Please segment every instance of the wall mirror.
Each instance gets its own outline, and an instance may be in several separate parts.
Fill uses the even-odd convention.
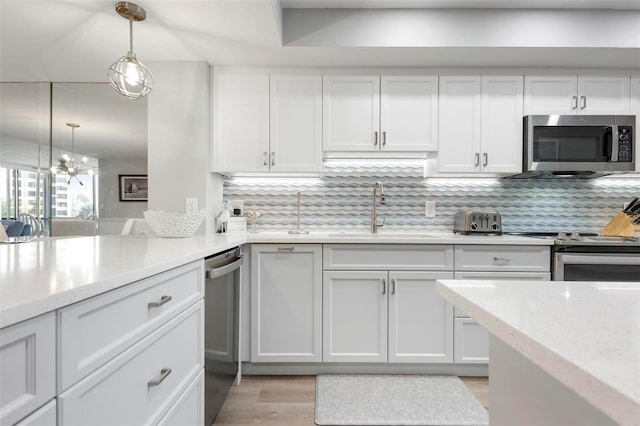
[[[0,139],[0,200],[3,218],[14,218],[24,212],[40,218],[52,236],[77,235],[118,234],[127,218],[141,218],[147,202],[120,202],[119,197],[119,175],[147,175],[147,102],[145,98],[134,101],[118,95],[107,83],[0,83],[1,130]],[[73,148],[71,123],[78,126],[73,131]]]

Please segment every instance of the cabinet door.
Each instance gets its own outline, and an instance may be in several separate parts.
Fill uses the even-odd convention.
[[[322,81],[320,76],[306,75],[293,76],[271,75],[270,80],[270,172],[321,172],[322,159]]]
[[[441,76],[439,80],[439,117],[438,132],[439,136],[438,149],[438,166],[439,172],[474,172],[480,170],[480,130],[481,80],[479,76]]]
[[[51,312],[4,328],[0,330],[0,424],[12,425],[32,412],[37,409],[55,396],[56,372],[56,338],[55,313]]]
[[[455,340],[454,363],[477,364],[489,364],[489,332],[474,320],[467,318],[455,318],[455,325],[454,330]]]
[[[390,271],[389,276],[390,285],[389,292],[389,318],[388,322],[389,352],[388,358],[389,362],[398,362],[449,363],[453,362],[453,306],[435,292],[435,279],[453,279],[453,272],[402,272]]]
[[[323,277],[323,362],[387,362],[387,295],[388,289],[387,272],[379,271],[375,272],[357,271],[325,271]]]
[[[579,114],[604,115],[624,115],[629,114],[630,76],[604,77],[578,76]]]
[[[251,362],[320,362],[322,358],[321,346],[322,342],[322,256],[321,245],[271,245],[259,244],[251,247]]]
[[[639,144],[638,130],[640,129],[640,76],[635,76],[631,78],[631,91],[630,114],[631,114],[636,116],[635,131],[636,132],[635,136],[636,144],[634,145],[636,148],[635,156],[636,162],[636,167],[635,169],[636,173],[640,173],[640,155],[637,150],[640,145]]]
[[[214,75],[214,96],[215,100],[214,115],[214,154],[213,163],[217,172],[265,172],[269,170],[269,75]]]
[[[381,98],[380,102],[381,116],[381,150],[396,151],[437,151],[438,86],[438,76],[382,76],[381,81]]]
[[[482,80],[481,149],[482,147],[481,159],[482,171],[494,173],[520,173],[522,169],[523,86],[523,76],[483,76]]]
[[[323,76],[323,151],[378,151],[380,140],[379,130],[380,90],[380,81],[379,76]]]
[[[569,75],[567,76],[525,76],[524,103],[524,115],[576,114],[578,103],[577,92],[577,79],[575,75]]]

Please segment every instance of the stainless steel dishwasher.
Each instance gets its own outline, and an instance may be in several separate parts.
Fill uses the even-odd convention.
[[[205,259],[206,278],[205,285],[205,425],[212,424],[220,410],[227,396],[230,389],[237,377],[239,369],[239,342],[240,290],[239,269],[243,262],[240,248],[236,247]]]

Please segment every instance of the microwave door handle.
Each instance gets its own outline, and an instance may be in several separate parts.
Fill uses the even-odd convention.
[[[619,157],[619,134],[618,125],[611,125],[611,156],[610,161],[613,162],[617,162]]]

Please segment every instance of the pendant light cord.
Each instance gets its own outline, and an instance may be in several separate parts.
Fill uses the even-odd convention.
[[[134,56],[133,49],[133,18],[132,14],[129,14],[130,32],[130,52],[129,52],[131,56]]]

